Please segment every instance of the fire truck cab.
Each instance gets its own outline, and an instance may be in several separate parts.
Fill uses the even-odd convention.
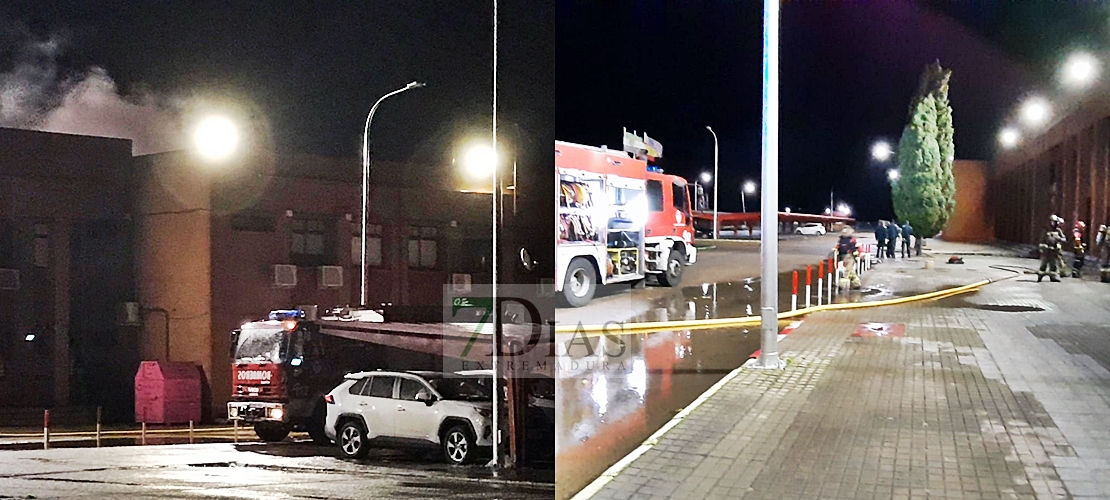
[[[555,145],[556,180],[556,288],[562,301],[573,307],[582,307],[591,301],[599,285],[628,282],[638,288],[649,276],[663,286],[676,286],[680,283],[684,266],[696,263],[696,250],[693,245],[694,228],[686,181],[679,177],[665,174],[624,152],[557,141]]]

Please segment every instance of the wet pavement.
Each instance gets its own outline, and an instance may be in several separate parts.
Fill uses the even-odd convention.
[[[592,338],[567,334],[557,336],[566,353],[560,362],[556,398],[556,498],[567,499],[631,451],[724,376],[743,364],[760,346],[759,326],[744,328],[671,331]],[[608,295],[609,312],[592,311],[572,315],[602,324],[606,321],[641,322],[703,319],[759,315],[760,280],[750,278],[697,284],[685,279],[686,286],[654,293],[645,290],[623,291],[623,296]],[[913,285],[912,274],[908,268],[903,272],[884,273],[866,281],[863,290],[836,292],[833,303],[875,301],[930,292],[952,286],[947,284]],[[797,268],[784,267],[778,281],[779,311],[790,311],[794,269],[799,271],[799,294],[805,293],[805,263],[813,262],[811,305],[817,305],[817,266],[820,256],[802,258]],[[925,259],[898,260],[902,266],[923,266]],[[567,324],[568,309],[556,312],[561,324]],[[950,269],[934,269],[934,274],[950,274]],[[804,294],[798,298],[798,308],[805,307]],[[701,276],[715,274],[704,265]],[[807,242],[823,249],[827,242]],[[951,279],[965,279],[957,271]],[[828,303],[828,295],[822,291],[822,300]],[[780,322],[779,331],[788,323]]]
[[[375,449],[367,459],[351,461],[335,458],[334,448],[302,443],[287,443],[211,444],[38,450],[34,451],[0,451],[0,498],[345,498],[356,499],[379,498],[514,499],[551,498],[553,494],[551,471],[525,471],[495,475],[482,465],[457,467],[429,460],[423,454]]]

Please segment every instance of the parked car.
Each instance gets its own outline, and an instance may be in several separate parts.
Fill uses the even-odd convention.
[[[402,372],[375,371],[347,374],[343,382],[325,396],[327,411],[324,429],[326,436],[336,443],[342,455],[347,458],[363,458],[371,446],[398,448],[421,447],[438,447],[448,463],[461,464],[473,462],[481,448],[492,447],[492,398],[487,375],[465,375],[415,371]]]
[[[818,236],[826,234],[826,230],[823,224],[819,223],[806,223],[801,225],[795,230],[795,234],[802,235],[818,235]]]

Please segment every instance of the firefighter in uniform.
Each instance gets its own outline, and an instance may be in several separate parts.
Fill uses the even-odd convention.
[[[1072,241],[1074,257],[1073,263],[1074,275],[1077,279],[1082,277],[1082,269],[1085,263],[1086,249],[1084,242],[1086,224],[1082,221],[1076,221],[1072,233]]]
[[[856,272],[856,263],[859,253],[857,244],[857,240],[853,237],[853,232],[851,228],[845,227],[842,231],[835,249],[837,253],[839,261],[843,264],[845,270],[847,283],[853,289],[861,289],[861,283],[858,275]]]
[[[1110,282],[1110,227],[1101,224],[1096,237],[1096,246],[1098,250],[1098,258],[1100,265],[1100,280],[1103,282]]]
[[[1053,214],[1051,217],[1051,226],[1058,234],[1058,238],[1061,244],[1061,250],[1057,254],[1057,267],[1060,277],[1066,278],[1070,276],[1070,266],[1067,266],[1062,252],[1063,246],[1067,240],[1065,227],[1066,221],[1062,218]]]
[[[1041,282],[1047,274],[1052,282],[1059,282],[1059,266],[1062,247],[1064,240],[1063,236],[1058,229],[1059,224],[1057,216],[1053,215],[1050,220],[1050,225],[1048,230],[1043,237],[1039,247],[1041,264],[1038,273],[1038,282]]]

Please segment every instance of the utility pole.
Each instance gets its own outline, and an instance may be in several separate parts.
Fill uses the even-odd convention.
[[[778,355],[777,326],[778,288],[778,155],[779,101],[778,97],[779,23],[780,0],[764,0],[763,116],[762,141],[761,249],[761,353],[756,367],[768,369],[782,368],[783,364]]]

